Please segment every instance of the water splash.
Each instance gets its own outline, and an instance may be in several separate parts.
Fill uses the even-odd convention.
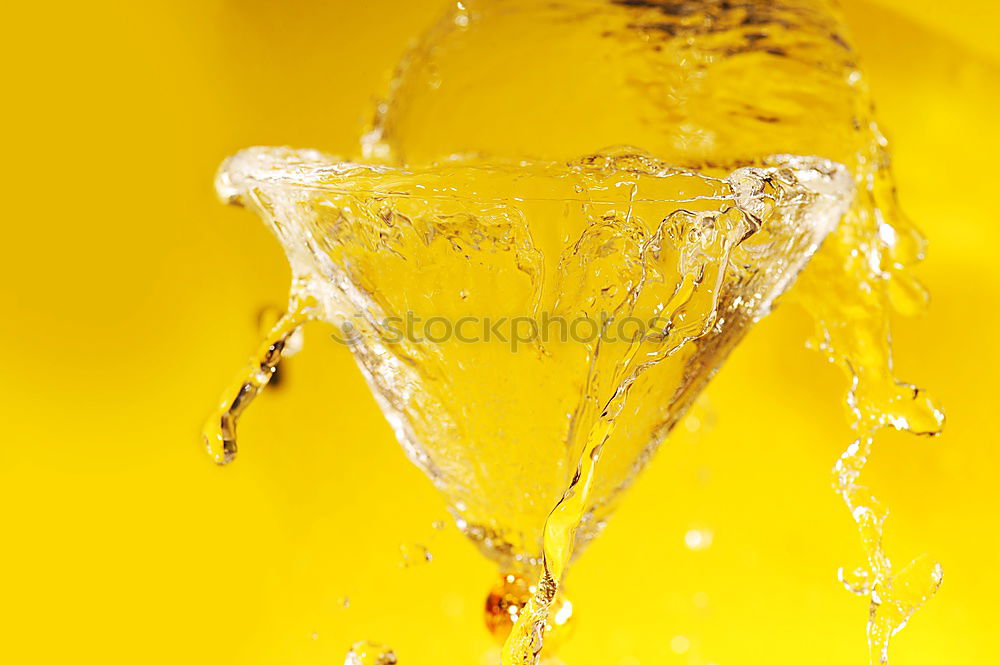
[[[275,374],[283,353],[295,336],[301,325],[312,316],[311,312],[316,303],[310,298],[295,297],[291,300],[288,311],[275,322],[260,344],[257,352],[251,359],[247,368],[224,393],[218,408],[207,421],[202,434],[203,442],[210,457],[219,465],[231,464],[237,454],[237,424],[242,413],[269,383]]]
[[[889,511],[861,481],[861,475],[873,452],[878,431],[887,428],[923,436],[935,436],[943,430],[944,412],[925,391],[897,378],[893,369],[890,317],[893,310],[910,315],[925,308],[928,295],[913,274],[912,267],[924,257],[926,240],[900,210],[891,176],[888,143],[871,117],[870,106],[858,110],[868,119],[862,134],[867,137],[854,175],[858,193],[847,215],[803,274],[790,295],[812,315],[818,330],[812,344],[831,362],[842,368],[850,380],[846,401],[855,438],[838,459],[833,470],[834,488],[845,504],[858,528],[866,563],[861,568],[838,570],[838,578],[851,593],[869,598],[870,608],[867,630],[871,664],[888,664],[890,638],[902,629],[914,612],[935,594],[943,579],[942,567],[924,554],[898,569],[892,562],[884,545],[884,529]],[[856,76],[855,85],[861,88],[860,99],[869,99],[862,77]]]
[[[536,586],[524,576],[512,573],[503,574],[488,594],[485,605],[485,618],[487,629],[498,643],[503,644],[508,638],[512,629],[528,605],[532,597],[538,590]],[[555,599],[550,613],[546,620],[544,628],[544,639],[548,649],[554,649],[567,640],[572,632],[573,605],[560,593]]]
[[[897,571],[886,554],[882,536],[888,512],[861,483],[860,476],[872,452],[877,432],[886,427],[927,436],[940,432],[944,417],[927,393],[897,379],[892,369],[889,312],[919,312],[928,297],[909,269],[924,256],[924,238],[900,212],[891,180],[888,145],[874,119],[871,97],[839,7],[833,0],[623,0],[565,3],[469,1],[459,30],[448,18],[433,26],[400,63],[365,141],[366,152],[416,163],[450,153],[561,155],[626,138],[672,163],[692,167],[754,163],[776,150],[827,157],[850,168],[858,194],[843,222],[812,262],[788,299],[801,302],[818,323],[817,347],[848,374],[851,388],[847,397],[856,437],[835,465],[834,486],[858,526],[867,562],[862,569],[839,574],[848,589],[870,599],[872,610],[868,630],[872,664],[887,662],[888,639],[941,583],[940,567],[925,560]],[[519,76],[498,79],[483,96],[461,84],[471,63],[490,60],[486,51],[497,43],[516,43],[504,65]],[[504,102],[525,90],[533,90],[533,103],[514,109]],[[549,88],[544,81],[557,71],[560,86]],[[600,114],[579,111],[599,107]]]
[[[664,218],[655,234],[639,250],[641,275],[614,311],[615,316],[628,316],[645,297],[658,303],[658,314],[664,325],[658,337],[634,340],[603,378],[596,371],[602,348],[599,342],[593,348],[591,389],[577,415],[582,423],[593,423],[579,431],[586,432],[586,441],[571,482],[545,522],[541,578],[503,647],[502,658],[504,665],[535,665],[539,660],[546,636],[545,626],[573,553],[577,529],[586,520],[602,454],[627,404],[630,393],[643,374],[687,346],[703,344],[713,330],[720,331],[734,311],[724,305],[727,283],[737,266],[745,266],[744,257],[752,254],[759,235],[781,234],[775,230],[790,201],[815,202],[823,196],[803,190],[801,183],[812,181],[819,191],[837,192],[838,172],[793,174],[790,170],[777,177],[742,170],[729,178],[738,207],[724,208],[721,213],[707,217],[679,211]],[[683,276],[669,297],[645,286],[664,270],[679,270]],[[739,300],[759,298],[751,307],[757,318],[769,309],[771,302],[788,284],[780,278],[767,296],[740,293]],[[840,197],[832,195],[827,213],[836,221],[843,209],[848,191],[839,187]],[[669,258],[670,268],[662,264],[666,242],[672,242],[681,255]],[[816,247],[818,242],[796,259],[804,262]],[[589,405],[603,404],[594,414],[586,413]],[[823,205],[809,212],[822,218]],[[601,389],[612,393],[605,403]],[[791,224],[808,224],[803,218]],[[767,190],[772,196],[759,196]],[[802,266],[799,262],[792,275]]]
[[[715,359],[708,369],[674,361],[688,373],[662,383],[686,385],[664,411],[638,414],[632,406],[667,401],[642,383],[650,351],[634,348],[588,349],[586,377],[574,382],[551,348],[538,348],[537,358],[516,365],[496,357],[373,343],[355,348],[359,362],[408,453],[452,499],[459,526],[507,569],[545,568],[507,643],[506,663],[537,661],[545,635],[544,628],[570,558],[601,529],[613,499],[632,479],[740,335],[715,334],[753,323],[798,270],[755,302],[752,293],[728,293],[736,307],[700,318],[720,296],[710,277],[690,270],[702,258],[694,251],[663,268],[646,264],[647,249],[690,237],[692,248],[723,237],[729,248],[750,255],[762,230],[751,222],[745,243],[717,230],[739,218],[674,211],[671,232],[659,233],[651,206],[641,211],[607,193],[635,196],[638,176],[652,161],[640,154],[590,157],[592,172],[552,199],[584,206],[537,213],[520,197],[526,172],[546,187],[552,184],[521,162],[503,188],[485,186],[495,196],[441,210],[440,200],[469,189],[458,159],[412,189],[413,173],[339,163],[316,154],[273,151],[253,179],[240,181],[240,163],[223,170],[219,192],[256,207],[282,240],[297,275],[310,272],[333,285],[326,298],[365,311],[368,335],[378,341],[377,316],[412,301],[461,313],[456,304],[508,303],[523,295],[532,313],[556,291],[555,305],[568,312],[635,307],[642,279],[675,316],[661,343],[687,329],[687,346]],[[887,312],[919,310],[927,296],[907,271],[923,255],[923,239],[898,212],[889,173],[887,144],[875,125],[865,84],[838,12],[827,0],[642,1],[516,4],[531,20],[505,22],[489,12],[502,4],[478,0],[461,5],[404,59],[364,144],[367,157],[382,164],[423,164],[453,153],[545,155],[560,159],[629,137],[666,163],[701,171],[672,173],[718,186],[727,171],[745,166],[744,223],[765,218],[787,175],[779,167],[762,179],[756,171],[773,152],[822,156],[846,166],[854,176],[855,201],[792,293],[819,323],[818,348],[848,373],[856,439],[837,462],[833,483],[858,525],[866,555],[866,566],[838,573],[846,588],[870,599],[869,639],[872,664],[888,661],[888,641],[941,583],[940,566],[925,557],[897,569],[886,555],[882,539],[887,512],[859,481],[880,429],[887,427],[929,435],[939,432],[944,416],[924,392],[894,379]],[[512,109],[493,100],[519,99],[524,77],[548,73],[538,58],[518,70],[513,93],[493,86],[483,102],[452,82],[489,55],[474,50],[506,40],[479,38],[489,21],[516,32],[509,43],[545,46],[565,37],[556,52],[590,67],[560,67],[560,91],[572,88],[574,72],[580,72],[582,95],[564,95],[578,110],[588,98],[602,113],[554,112],[559,123],[507,120]],[[224,401],[207,438],[223,457],[257,370],[251,369]],[[493,384],[515,375],[544,388],[497,407],[495,389],[481,395],[471,381],[499,366]],[[567,422],[548,375],[584,394]],[[569,232],[564,222],[573,214],[589,220],[587,233]],[[318,192],[343,176],[355,192]],[[685,275],[664,293],[654,287],[664,274]],[[449,301],[436,287],[444,281],[461,283]],[[485,440],[509,460],[483,457]],[[483,131],[492,125],[516,128],[515,136]],[[537,416],[544,411],[560,414],[557,427]],[[713,191],[689,204],[727,199]],[[644,436],[621,438],[638,421]],[[415,247],[423,259],[402,267]],[[732,261],[730,277],[740,278],[740,261]],[[533,536],[542,533],[544,557]],[[320,317],[334,322],[333,306]],[[291,184],[310,190],[290,195]],[[593,116],[608,122],[585,127]],[[629,391],[644,395],[625,404]]]

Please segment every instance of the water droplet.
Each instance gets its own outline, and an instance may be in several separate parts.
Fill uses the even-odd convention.
[[[870,578],[868,570],[859,567],[849,571],[842,567],[837,570],[837,578],[849,592],[861,596],[868,596],[871,592],[871,587]]]
[[[401,567],[407,568],[425,564],[431,562],[433,558],[432,553],[423,545],[416,542],[411,544],[400,544],[399,548],[401,559],[400,563]]]
[[[690,529],[685,533],[684,540],[685,546],[692,551],[700,551],[706,549],[711,546],[713,537],[712,531],[705,529]]]
[[[359,641],[352,646],[345,658],[344,665],[396,665],[397,659],[393,650],[387,646],[367,641]]]

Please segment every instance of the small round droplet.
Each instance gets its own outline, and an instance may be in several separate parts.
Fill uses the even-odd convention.
[[[400,561],[400,566],[406,568],[425,564],[430,562],[434,559],[431,553],[424,545],[417,543],[400,544],[399,548],[401,560]]]
[[[695,529],[688,530],[685,534],[684,539],[685,546],[692,551],[699,551],[704,550],[711,546],[713,537],[712,531],[707,529]]]
[[[367,641],[359,641],[352,646],[345,658],[344,665],[396,665],[397,659],[393,650],[387,646]]]

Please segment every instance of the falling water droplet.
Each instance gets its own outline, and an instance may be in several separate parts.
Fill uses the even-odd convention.
[[[700,529],[694,528],[687,531],[684,536],[684,542],[686,547],[693,551],[699,551],[704,550],[711,546],[713,537],[712,531],[707,529]]]
[[[423,545],[416,542],[411,544],[400,544],[399,548],[401,560],[400,561],[400,566],[406,568],[412,567],[429,563],[433,560],[432,553]]]
[[[352,646],[345,658],[344,665],[396,665],[397,659],[393,650],[387,646],[367,641],[359,641]]]

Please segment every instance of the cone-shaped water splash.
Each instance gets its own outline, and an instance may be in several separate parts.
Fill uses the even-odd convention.
[[[680,171],[635,150],[616,150],[565,163],[456,160],[418,170],[342,163],[313,152],[257,147],[225,162],[216,181],[221,197],[259,213],[278,236],[292,265],[295,316],[321,319],[335,326],[334,338],[349,345],[407,454],[447,497],[460,527],[505,569],[526,571],[539,563],[544,521],[572,480],[582,451],[596,429],[611,423],[599,474],[594,476],[576,537],[576,552],[599,531],[618,493],[625,488],[750,325],[766,313],[846,210],[853,190],[845,169],[825,160],[780,156],[759,167],[725,173]]]
[[[764,314],[845,210],[844,218],[799,281],[796,297],[817,319],[820,349],[851,376],[850,406],[858,436],[835,467],[835,485],[859,526],[868,565],[840,576],[851,591],[870,597],[869,641],[872,663],[886,663],[889,638],[940,585],[941,570],[930,558],[895,567],[882,548],[886,512],[859,480],[880,427],[930,434],[940,431],[943,415],[928,395],[894,378],[888,341],[889,309],[918,310],[924,294],[907,269],[922,256],[923,240],[896,206],[887,150],[847,33],[832,0],[464,0],[422,37],[402,61],[363,144],[365,158],[392,167],[342,163],[314,152],[267,149],[248,150],[225,164],[217,184],[224,199],[253,208],[271,224],[288,253],[295,279],[290,313],[222,402],[205,435],[219,462],[232,459],[236,418],[270,377],[288,334],[309,317],[333,323],[337,340],[350,345],[404,448],[447,496],[461,528],[515,579],[490,607],[517,611],[517,623],[504,649],[505,664],[536,662],[548,629],[567,618],[557,592],[570,559],[597,533],[618,497],[752,322]],[[621,141],[641,145],[657,158],[626,149],[565,162],[563,157]],[[498,637],[511,624],[487,618]],[[491,156],[534,157],[534,161],[505,161]]]
[[[709,165],[743,166],[775,153],[821,156],[846,166],[854,178],[856,194],[847,214],[800,279],[790,298],[804,306],[817,322],[816,347],[848,375],[851,422],[858,435],[834,466],[835,487],[857,523],[867,564],[842,577],[849,589],[870,598],[868,637],[872,663],[887,663],[889,639],[941,584],[941,569],[930,559],[889,558],[882,535],[888,511],[867,487],[862,472],[874,449],[877,430],[887,427],[929,436],[941,432],[944,414],[926,392],[899,380],[892,368],[890,311],[919,312],[927,297],[910,268],[923,257],[924,240],[898,207],[891,175],[889,147],[874,118],[872,101],[837,0],[465,0],[458,2],[410,48],[400,62],[364,140],[366,155],[413,164],[453,153],[497,154],[557,158],[591,149],[592,145],[626,142],[639,145],[669,163],[696,169]]]

